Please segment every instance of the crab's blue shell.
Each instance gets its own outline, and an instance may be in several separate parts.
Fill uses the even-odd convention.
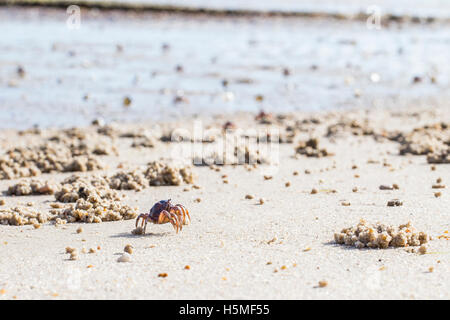
[[[163,210],[165,210],[169,211],[171,205],[170,201],[172,200],[170,199],[168,200],[162,200],[154,204],[150,211],[150,215],[153,216],[159,215]]]

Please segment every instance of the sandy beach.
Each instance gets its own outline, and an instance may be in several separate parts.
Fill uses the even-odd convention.
[[[0,7],[0,87],[0,293],[0,299],[450,299],[450,135],[448,14],[431,3],[424,15],[439,13],[436,19],[385,20],[378,31],[368,27],[364,21],[321,18],[185,15],[174,12],[158,13],[94,9],[81,11],[81,29],[68,29],[66,11],[56,8]],[[167,223],[154,225],[162,211],[149,218],[145,235],[135,224],[139,214],[147,214],[156,202],[167,199],[188,209],[190,222],[177,207],[167,209]],[[246,7],[233,2],[233,10],[277,9],[276,2],[251,2]],[[339,5],[337,12],[358,13],[365,2],[348,1],[349,7]],[[385,14],[418,14],[413,9],[399,12],[400,5],[389,7]],[[287,1],[279,10],[307,9]],[[311,8],[321,10],[331,1],[323,0]],[[223,9],[220,1],[211,7]],[[162,4],[179,4],[171,0]]]
[[[421,126],[450,121],[447,109],[410,110],[388,110],[309,113],[295,113],[263,120],[278,119],[271,124],[263,124],[252,114],[201,119],[203,125],[220,127],[227,121],[232,121],[236,128],[256,127],[263,132],[269,127],[284,128],[293,123],[296,131],[294,143],[279,143],[279,165],[272,167],[269,180],[267,165],[191,166],[195,177],[193,183],[176,186],[147,186],[140,191],[117,191],[126,197],[121,201],[146,213],[156,201],[170,198],[188,208],[192,221],[177,234],[170,224],[149,225],[145,235],[132,235],[136,219],[97,223],[44,223],[37,229],[31,225],[18,226],[0,225],[1,241],[0,286],[2,299],[303,299],[449,299],[449,201],[448,188],[432,189],[440,177],[440,184],[449,186],[449,164],[429,164],[425,155],[399,155],[400,143],[385,138],[395,131],[406,133]],[[104,131],[98,126],[83,128],[90,141],[106,137],[96,132],[107,132],[119,155],[98,156],[108,165],[105,169],[90,172],[41,174],[35,177],[0,181],[0,188],[5,191],[17,182],[32,179],[60,182],[72,174],[85,176],[104,175],[141,168],[153,160],[174,164],[173,149],[189,142],[162,142],[155,136],[153,148],[130,148],[133,138],[122,138],[120,133],[151,131],[157,125],[163,131],[169,128],[193,128],[196,118],[182,123],[118,124]],[[392,225],[410,223],[433,238],[426,245],[426,254],[408,252],[408,248],[362,249],[335,244],[334,233],[358,223],[360,219]],[[58,130],[45,130],[37,132],[2,131],[1,142],[3,148],[38,145],[50,137],[68,134]],[[0,197],[5,203],[0,210],[18,206],[25,207],[31,202],[33,211],[48,212],[55,201],[55,195],[27,196],[4,196]],[[319,137],[320,147],[335,155],[318,158],[295,154],[297,143],[310,137]],[[134,248],[129,262],[116,262],[128,243]],[[77,260],[70,260],[65,247],[75,248],[78,252]],[[330,126],[355,121],[353,126],[342,125],[330,135]],[[391,199],[399,199],[404,205],[396,207],[386,206]],[[380,190],[380,185],[399,185],[397,190]],[[319,287],[319,281],[326,281],[326,287]],[[366,121],[368,127],[354,125]]]

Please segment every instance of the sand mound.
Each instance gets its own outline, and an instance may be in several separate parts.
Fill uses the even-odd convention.
[[[429,238],[428,235],[422,232],[418,232],[411,226],[410,222],[396,227],[378,223],[374,224],[369,224],[362,220],[361,220],[356,227],[343,228],[340,233],[335,233],[334,238],[336,243],[351,246],[358,248],[381,248],[396,247],[419,246],[428,242]]]

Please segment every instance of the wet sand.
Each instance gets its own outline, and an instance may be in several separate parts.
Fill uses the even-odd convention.
[[[429,24],[391,23],[378,30],[368,29],[365,22],[320,19],[224,17],[213,17],[206,15],[191,16],[94,10],[82,11],[80,29],[69,29],[66,24],[68,16],[65,10],[49,9],[0,8],[0,27],[4,32],[0,42],[0,84],[3,88],[0,97],[0,127],[25,129],[35,125],[42,127],[69,127],[89,124],[93,119],[101,117],[108,121],[164,120],[179,119],[197,114],[216,114],[231,113],[242,110],[256,112],[261,109],[279,112],[382,107],[399,108],[407,106],[446,106],[449,100],[448,24],[433,23]],[[124,107],[123,100],[127,97],[132,100],[128,108]],[[255,100],[257,95],[262,95],[264,100]],[[19,66],[25,73],[17,73]]]
[[[126,196],[123,202],[145,212],[158,200],[170,198],[188,208],[193,221],[177,234],[169,224],[149,225],[145,235],[133,235],[134,219],[114,222],[53,224],[45,223],[38,230],[31,226],[0,225],[0,299],[222,299],[449,299],[449,258],[450,242],[444,237],[449,229],[449,164],[428,164],[426,156],[399,155],[400,144],[373,134],[355,135],[363,129],[356,126],[348,127],[326,138],[329,126],[350,119],[367,124],[375,133],[400,131],[405,133],[427,124],[450,122],[448,108],[424,108],[411,108],[398,110],[295,113],[282,117],[283,121],[268,125],[254,120],[254,113],[231,117],[201,118],[203,124],[220,127],[229,119],[239,128],[251,128],[285,127],[294,122],[297,134],[293,143],[279,144],[279,163],[270,180],[266,180],[267,165],[258,165],[251,172],[246,165],[227,165],[218,167],[220,172],[205,166],[194,166],[195,182],[199,189],[190,184],[175,186],[151,186],[139,191],[118,191]],[[423,255],[407,252],[408,248],[360,249],[335,244],[333,235],[343,228],[356,225],[361,220],[397,225],[410,221],[419,230],[425,232],[434,239],[426,244],[428,251]],[[99,173],[109,175],[118,171],[144,167],[151,159],[171,163],[174,159],[173,152],[181,143],[156,141],[153,148],[130,149],[132,139],[115,136],[113,140],[119,155],[100,156],[109,168],[101,171],[77,173],[86,176]],[[27,133],[19,137],[15,131],[1,131],[3,148],[24,145],[32,146],[61,131],[44,131],[39,134]],[[301,155],[294,157],[297,143],[310,137],[319,137],[321,147],[336,155],[318,158]],[[3,197],[4,209],[32,201],[34,209],[46,212],[55,196]],[[148,129],[157,136],[157,127],[164,127],[163,123],[145,122],[115,125],[116,132]],[[122,263],[116,262],[128,243],[134,247],[130,262]],[[41,174],[34,179],[60,181],[71,173]],[[168,123],[167,126],[193,128],[194,119],[187,119],[181,123]],[[78,249],[78,260],[71,261],[65,251],[68,246]],[[0,189],[5,190],[21,179],[0,180]],[[396,197],[404,203],[398,207],[389,207],[385,204]],[[380,190],[379,185],[399,184],[399,190]],[[447,188],[437,190],[431,188],[439,177]],[[83,129],[93,141],[97,127]],[[82,253],[82,249],[95,248],[96,253]],[[327,281],[327,287],[318,287],[319,281]],[[440,198],[433,195],[437,191],[441,192]],[[254,199],[246,199],[247,194],[253,195]],[[313,188],[317,189],[317,194],[310,194]],[[81,225],[83,232],[75,232]],[[162,273],[167,273],[167,277],[158,277]]]
[[[314,19],[258,19],[115,12],[83,11],[80,30],[67,29],[65,10],[0,8],[0,29],[4,31],[0,41],[0,204],[0,228],[0,299],[450,299],[449,245],[450,164],[436,163],[442,151],[448,157],[450,113],[449,99],[448,24],[388,24],[380,30],[369,30],[363,22]],[[193,153],[182,153],[180,148],[193,148],[189,142],[170,142],[171,130],[183,127],[188,135],[200,128],[215,129],[215,143],[206,138],[195,144],[209,151],[218,145],[225,123],[247,135],[279,129],[283,143],[272,145],[272,163],[265,163],[262,155],[248,154],[264,163],[252,165],[195,166]],[[334,233],[358,224],[360,219],[392,225],[408,223],[432,237],[425,254],[407,252],[412,248],[360,249],[335,243]],[[100,187],[72,189],[85,209],[72,210],[73,203],[62,203],[57,195],[8,196],[8,189],[20,182],[51,181],[62,189],[62,181],[74,174],[87,179],[95,175],[109,192],[111,178],[118,172],[136,170],[142,190],[113,190],[120,198],[97,198]],[[187,207],[193,220],[177,234],[170,224],[148,225],[146,235],[134,235],[135,219],[83,224],[91,205],[102,204],[114,213],[116,203],[136,209],[135,213],[147,212],[156,201],[170,199]],[[150,185],[148,163],[155,160],[169,166],[168,175],[173,178],[172,166],[191,166],[194,182],[160,186]],[[19,212],[32,211],[50,217],[48,222],[24,219]],[[117,262],[127,244],[134,246],[130,262]],[[77,248],[77,259],[72,261],[65,247]],[[261,108],[274,115],[254,119]],[[380,191],[380,186],[399,185],[398,189]],[[395,200],[403,205],[390,207],[386,203]],[[296,152],[301,142],[311,145]],[[100,210],[96,217],[111,219]],[[20,208],[11,217],[11,209]]]

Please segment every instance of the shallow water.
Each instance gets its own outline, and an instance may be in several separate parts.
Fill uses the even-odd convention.
[[[0,87],[0,127],[26,128],[36,124],[40,126],[69,126],[86,124],[98,117],[110,120],[127,121],[149,119],[166,119],[195,114],[232,112],[237,110],[256,111],[261,109],[278,111],[315,110],[338,108],[444,104],[448,103],[450,67],[448,63],[450,48],[450,30],[448,25],[431,24],[426,26],[410,25],[383,27],[379,30],[369,30],[365,23],[301,19],[268,19],[183,17],[176,15],[128,14],[91,12],[82,14],[80,29],[72,30],[66,26],[67,13],[59,10],[0,9]],[[121,103],[126,95],[132,98],[131,106],[127,108]],[[21,78],[16,71],[19,65],[25,69],[25,77]],[[412,80],[416,75],[422,78],[421,82],[413,84]],[[184,97],[184,101],[174,102],[176,95]],[[283,76],[284,67],[290,70],[290,76]],[[177,65],[183,66],[183,72],[175,71]],[[255,99],[257,95],[265,96],[262,102]],[[222,85],[224,78],[229,82],[228,88]],[[168,44],[169,50],[162,49],[163,44]],[[361,97],[355,97],[355,92],[361,92]]]

